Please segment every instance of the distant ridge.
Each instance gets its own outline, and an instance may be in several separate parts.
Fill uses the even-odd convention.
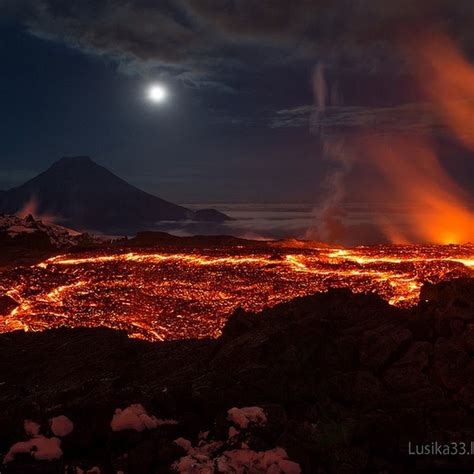
[[[194,211],[167,201],[139,189],[114,174],[104,167],[96,163],[88,155],[62,158],[40,174],[22,185],[0,193],[0,212],[4,213],[25,215],[29,213],[75,229],[109,233],[135,233],[136,231],[153,229],[156,223],[164,221],[199,221],[220,222],[231,219],[224,214],[212,209]]]

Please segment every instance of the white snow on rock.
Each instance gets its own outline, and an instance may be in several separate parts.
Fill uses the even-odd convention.
[[[269,474],[301,474],[301,469],[299,464],[288,459],[288,455],[283,448],[277,447],[271,450],[257,452],[249,449],[237,449],[227,450],[221,453],[219,453],[223,443],[217,442],[202,444],[195,448],[191,447],[187,450],[188,454],[177,461],[173,466],[175,470],[183,474],[200,474],[227,473],[231,472],[242,473]],[[188,442],[184,444],[182,441],[176,440],[175,442],[184,448],[192,443]]]
[[[31,228],[28,228],[22,225],[14,225],[7,228],[7,231],[10,236],[16,236],[17,234],[28,233],[32,233],[36,232],[36,230]]]
[[[39,435],[40,431],[40,424],[31,420],[25,420],[24,423],[24,429],[26,434],[30,436],[34,436]]]
[[[300,474],[301,472],[301,468],[299,464],[293,461],[289,460],[280,460],[278,463],[279,468],[281,469],[284,474]]]
[[[187,452],[191,450],[192,446],[192,442],[184,438],[180,437],[174,441],[175,443],[176,444],[182,448]]]
[[[50,460],[59,459],[62,455],[61,444],[61,440],[55,437],[49,438],[42,435],[36,435],[29,440],[15,443],[4,457],[3,463],[6,464],[14,460],[16,455],[22,453],[30,453],[33,458],[37,460]]]
[[[290,460],[284,448],[278,447],[265,451],[255,451],[249,448],[245,442],[239,444],[240,448],[235,446],[235,438],[240,432],[234,427],[230,427],[228,439],[225,443],[221,441],[209,441],[200,435],[197,446],[193,447],[191,442],[183,438],[177,438],[174,442],[185,450],[186,454],[173,464],[173,470],[185,474],[243,473],[262,474],[301,474],[301,469],[299,464]],[[239,427],[244,435],[249,425],[260,426],[267,423],[267,419],[262,407],[248,407],[238,408],[234,407],[228,410],[228,420]]]
[[[33,238],[36,234],[47,238],[52,246],[58,249],[66,249],[77,246],[81,241],[82,238],[87,238],[88,242],[100,244],[110,242],[117,239],[111,236],[86,235],[71,229],[53,223],[49,221],[39,219],[29,215],[24,217],[15,215],[0,214],[0,238],[8,238],[14,240],[26,236]]]
[[[240,433],[235,427],[231,426],[228,431],[228,438],[230,439],[236,436]]]
[[[133,404],[123,409],[124,410],[117,408],[111,422],[111,427],[112,431],[133,430],[140,432],[146,429],[154,429],[162,425],[168,425],[177,424],[177,421],[173,420],[159,419],[154,416],[149,414],[141,404]]]
[[[248,428],[249,424],[260,425],[266,424],[267,420],[266,416],[262,408],[254,406],[255,407],[232,408],[228,410],[228,420],[232,422],[241,428],[245,429]]]
[[[5,234],[14,239],[19,236],[27,234],[41,233],[46,235],[52,245],[59,248],[73,246],[77,244],[77,238],[80,233],[53,223],[47,223],[29,216],[25,218],[13,215],[4,215],[0,214],[0,234]]]
[[[54,437],[49,438],[40,434],[40,424],[31,420],[24,420],[24,429],[26,434],[32,438],[28,440],[18,442],[11,446],[11,447],[3,459],[3,463],[6,464],[13,461],[16,455],[22,453],[30,454],[35,460],[52,460],[60,458],[63,454],[61,448],[61,439]]]
[[[50,426],[52,431],[56,436],[63,437],[69,435],[73,431],[74,425],[72,421],[64,415],[60,415],[49,420]]]
[[[215,472],[220,472],[214,469],[215,465],[215,454],[223,445],[223,443],[218,441],[213,441],[208,443],[202,442],[194,449],[190,441],[182,438],[178,438],[175,443],[182,447],[187,453],[187,455],[182,457],[172,465],[174,469],[181,473],[188,474],[212,474]]]

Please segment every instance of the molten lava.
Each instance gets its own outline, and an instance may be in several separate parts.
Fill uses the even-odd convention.
[[[241,247],[170,251],[170,249],[125,251],[100,251],[84,254],[72,254],[54,257],[30,268],[18,268],[2,274],[3,291],[18,302],[19,306],[1,320],[0,333],[19,329],[36,331],[55,327],[104,326],[125,330],[130,336],[156,340],[188,338],[217,337],[230,312],[239,307],[256,311],[296,297],[328,290],[333,287],[347,287],[357,292],[375,292],[394,305],[411,305],[417,302],[422,281],[436,282],[451,276],[472,276],[474,268],[474,246],[382,246],[348,249],[336,247],[291,248],[262,246],[253,248]]]

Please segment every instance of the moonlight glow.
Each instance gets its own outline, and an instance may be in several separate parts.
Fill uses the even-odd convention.
[[[156,103],[161,103],[165,101],[167,99],[168,93],[167,89],[162,85],[160,84],[154,84],[149,87],[148,92],[148,98],[151,102]]]

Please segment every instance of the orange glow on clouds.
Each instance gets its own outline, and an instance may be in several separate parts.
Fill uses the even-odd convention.
[[[463,55],[452,40],[442,33],[432,32],[420,38],[411,46],[414,52],[413,68],[421,89],[432,102],[436,105],[447,125],[460,141],[469,149],[474,150],[474,67]]]
[[[379,180],[374,186],[375,191],[379,196],[393,200],[405,200],[414,204],[412,211],[407,211],[408,227],[389,220],[386,216],[380,216],[379,224],[385,234],[393,243],[404,244],[411,242],[427,242],[441,244],[466,243],[474,240],[474,215],[468,205],[463,191],[444,170],[428,141],[418,138],[402,136],[398,137],[365,137],[357,142],[364,160],[368,160],[379,176]]]

